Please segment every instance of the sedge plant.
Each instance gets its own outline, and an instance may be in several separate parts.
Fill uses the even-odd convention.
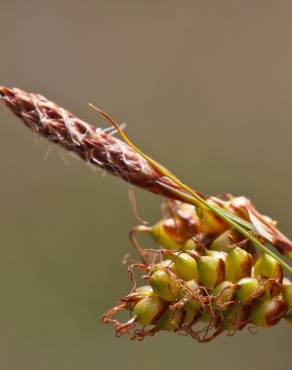
[[[200,342],[208,342],[224,332],[231,335],[247,327],[273,327],[283,318],[292,327],[292,285],[287,276],[292,273],[292,268],[281,256],[292,259],[292,242],[279,231],[276,222],[267,216],[260,214],[250,200],[243,196],[237,197],[227,194],[220,196],[207,196],[186,185],[167,169],[137,148],[113,119],[107,113],[92,105],[94,109],[107,118],[122,140],[81,120],[41,95],[29,93],[16,88],[0,87],[0,98],[13,113],[28,127],[41,136],[75,154],[87,162],[125,180],[130,184],[145,189],[165,198],[164,215],[155,225],[138,225],[130,230],[129,236],[138,254],[139,260],[127,267],[132,286],[130,293],[121,298],[116,306],[108,310],[102,317],[102,323],[113,323],[117,337],[126,334],[132,339],[141,340],[162,331],[188,335]],[[152,238],[157,248],[144,249],[137,240],[137,233],[143,233]],[[140,271],[144,284],[138,287],[134,275],[135,270]],[[122,311],[129,313],[129,319],[123,323],[116,316]],[[277,253],[273,251],[270,247],[276,247]]]

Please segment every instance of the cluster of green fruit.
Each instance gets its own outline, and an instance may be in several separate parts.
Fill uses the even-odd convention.
[[[106,323],[114,323],[117,336],[127,333],[133,339],[142,339],[163,330],[191,336],[200,342],[208,342],[223,332],[231,335],[245,327],[270,327],[276,324],[283,318],[292,326],[292,286],[289,280],[283,277],[283,272],[281,264],[268,254],[258,254],[252,244],[210,212],[182,203],[174,202],[166,216],[154,226],[140,229],[149,233],[162,249],[148,250],[148,258],[145,258],[147,250],[142,253],[143,263],[138,263],[129,267],[130,275],[135,283],[131,293],[120,300],[119,305],[105,313],[102,320]],[[137,287],[133,275],[134,266],[143,271],[143,278],[148,284]],[[123,324],[114,318],[117,312],[127,310],[130,314],[130,319]]]

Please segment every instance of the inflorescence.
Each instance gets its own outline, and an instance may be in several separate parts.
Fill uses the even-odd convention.
[[[129,294],[121,298],[117,306],[107,311],[102,318],[102,322],[114,324],[117,337],[128,333],[131,339],[141,340],[162,330],[190,336],[200,342],[208,342],[224,332],[231,335],[246,327],[252,331],[255,327],[272,327],[284,318],[292,327],[292,284],[283,274],[283,267],[291,274],[292,268],[276,254],[266,247],[269,242],[281,254],[292,259],[292,242],[279,231],[275,221],[259,213],[246,197],[234,197],[228,194],[220,197],[207,197],[184,184],[169,171],[137,148],[126,136],[112,118],[98,108],[93,107],[108,119],[124,140],[120,140],[76,117],[71,113],[38,94],[32,94],[16,88],[0,87],[0,98],[12,112],[37,134],[75,154],[86,162],[141,188],[153,192],[166,198],[164,218],[153,226],[145,225],[137,226],[130,231],[130,238],[141,260],[129,265],[128,273],[133,286]],[[147,249],[141,247],[136,237],[139,232],[149,234],[157,244],[157,248]],[[129,314],[129,319],[121,322],[117,317],[122,313]],[[144,283],[137,285],[136,270],[141,272],[139,279]]]
[[[177,201],[168,201],[167,211],[162,220],[152,227],[142,225],[132,229],[130,235],[137,248],[139,244],[134,236],[137,232],[148,233],[158,245],[158,249],[138,249],[142,262],[131,264],[127,269],[133,285],[131,292],[120,300],[117,306],[106,312],[101,319],[105,323],[113,323],[117,337],[127,333],[131,339],[141,340],[162,331],[167,331],[190,336],[200,342],[208,342],[224,332],[229,336],[246,327],[251,330],[257,327],[270,327],[276,325],[283,317],[292,326],[292,286],[289,280],[283,277],[283,269],[280,263],[266,253],[259,254],[251,242],[243,237],[211,213]],[[234,208],[234,205],[247,202],[247,198],[241,197],[235,198],[229,195],[222,199],[221,205],[227,209]],[[141,271],[144,282],[138,288],[134,272],[135,268]],[[118,321],[115,316],[122,311],[128,312],[129,320],[125,322]],[[274,225],[274,221],[266,217],[266,221]],[[238,214],[243,211],[242,207],[238,209]]]

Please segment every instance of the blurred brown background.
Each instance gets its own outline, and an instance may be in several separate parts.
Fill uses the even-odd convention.
[[[278,219],[282,230],[291,238],[292,176],[291,172],[292,94],[292,5],[290,1],[180,1],[18,0],[0,1],[0,84],[42,93],[90,122],[105,128],[108,124],[87,107],[90,100],[105,109],[121,122],[127,122],[127,132],[142,148],[198,189],[210,194],[225,192],[250,196],[261,210]],[[92,172],[84,164],[42,140],[35,141],[31,132],[23,127],[5,108],[0,106],[0,166],[1,174],[0,197],[0,283],[1,293],[0,316],[0,370],[25,370],[128,370],[243,369],[291,370],[291,331],[284,322],[270,330],[261,330],[254,336],[245,331],[231,338],[223,336],[208,345],[200,345],[188,338],[162,333],[141,343],[132,343],[127,338],[115,339],[113,328],[99,323],[101,314],[127,292],[130,285],[121,257],[132,249],[127,239],[127,230],[137,222],[131,211],[127,195],[127,185],[118,179]],[[138,191],[139,212],[152,223],[160,216],[159,197]]]

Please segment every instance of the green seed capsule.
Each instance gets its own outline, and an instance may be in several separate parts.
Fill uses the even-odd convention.
[[[238,232],[234,230],[227,230],[217,237],[212,243],[210,247],[211,250],[214,250],[228,252],[230,249],[230,247],[240,241],[240,237]]]
[[[227,303],[232,301],[235,295],[236,289],[236,287],[232,282],[228,281],[224,281],[217,285],[216,287],[213,291],[211,296],[216,297],[215,306],[215,307],[220,306]]]
[[[149,325],[155,322],[162,312],[165,307],[165,304],[161,298],[155,295],[153,295],[142,299],[135,305],[133,311],[133,315],[137,317],[136,318],[137,322],[143,325]]]
[[[185,250],[190,250],[195,249],[197,248],[197,244],[195,240],[192,238],[189,239],[183,244],[182,249]]]
[[[194,298],[191,298],[184,306],[183,308],[185,312],[184,325],[187,325],[193,322],[194,319],[198,316],[202,303]],[[198,287],[198,283],[194,280],[192,280],[186,283],[186,284],[188,288],[192,291],[196,291]]]
[[[204,234],[217,235],[221,234],[229,228],[228,224],[225,223],[220,217],[216,215],[212,212],[205,208],[201,208],[197,207],[196,210],[197,215],[199,218],[201,222],[201,230]],[[207,199],[207,203],[213,206],[218,206],[218,204],[211,199]]]
[[[174,258],[175,271],[178,277],[186,281],[192,280],[193,279],[198,280],[198,270],[197,263],[195,259],[189,255],[185,253],[180,253]]]
[[[248,302],[253,298],[257,291],[260,295],[260,285],[257,279],[248,277],[242,279],[237,282],[238,286],[237,290],[236,291],[236,298],[239,302],[243,303],[247,303]]]
[[[205,209],[200,208],[196,208],[196,210],[197,214],[200,219],[201,223],[201,229],[202,233],[207,234],[212,234],[217,235],[221,234],[228,229],[228,225],[220,218],[211,212]]]
[[[260,257],[256,263],[254,269],[254,277],[258,277],[262,276],[268,278],[273,278],[280,281],[281,282],[283,278],[283,270],[281,264],[271,256],[267,254],[263,253]]]
[[[220,258],[213,257],[209,256],[202,256],[198,261],[199,276],[199,280],[202,284],[202,285],[208,289],[212,289],[218,284],[224,280],[224,261]]]
[[[192,294],[196,293],[199,287],[199,286],[196,280],[191,280],[187,282],[186,283],[187,290],[182,293],[179,298],[182,299],[187,297],[189,299],[187,303],[183,306],[183,308],[185,312],[184,325],[187,325],[191,323],[197,315],[202,305],[202,303],[198,300],[196,298],[192,298]]]
[[[151,275],[157,271],[161,269],[168,268],[173,269],[174,265],[172,260],[168,259],[166,260],[164,260],[156,264],[151,268],[150,273]]]
[[[181,309],[174,312],[170,310],[167,310],[162,316],[159,320],[156,325],[157,330],[164,330],[168,331],[173,332],[177,331],[180,327],[184,319],[185,314],[183,310]]]
[[[198,312],[198,310],[191,310],[184,307],[185,315],[183,322],[183,325],[188,325],[192,323],[197,316]]]
[[[292,310],[292,285],[287,278],[286,280],[285,278],[282,289],[282,294],[287,304],[288,308],[288,310]]]
[[[201,306],[202,305],[200,301],[194,298],[190,298],[188,302],[184,305],[184,309],[187,311],[197,311]],[[196,280],[195,281],[194,279],[187,282],[186,281],[186,286],[194,295],[197,291],[199,286]],[[181,299],[185,297],[186,296],[190,295],[189,292],[184,292],[184,294],[179,297]]]
[[[144,296],[148,296],[153,295],[153,290],[151,286],[149,285],[144,285],[146,286],[142,286],[135,289],[135,293],[140,293]]]
[[[211,314],[210,312],[206,310],[207,311],[204,311],[201,315],[199,320],[201,321],[199,322],[208,323],[213,319]]]
[[[205,253],[205,255],[218,258],[222,259],[224,262],[226,259],[227,253],[220,251],[211,250],[207,249]]]
[[[192,279],[192,280],[187,281],[185,284],[188,289],[192,292],[196,292],[198,290],[199,286],[196,279]]]
[[[157,223],[149,230],[150,234],[157,243],[166,248],[172,250],[187,249],[191,249],[195,248],[196,244],[192,239],[194,234],[193,230],[191,226],[185,223],[185,220],[179,217],[172,218],[163,219]]]
[[[173,228],[174,230],[176,225],[172,225],[172,228],[168,227],[167,229],[167,225],[173,223],[173,219],[168,219],[164,220],[164,219],[157,223],[152,227],[151,234],[156,243],[168,249],[181,249],[181,245],[182,245],[178,237],[175,232],[171,232]]]
[[[278,296],[272,298],[266,297],[260,302],[252,308],[249,318],[250,322],[257,326],[262,327],[270,327],[278,323],[280,319],[284,316],[287,310],[287,305],[282,296]]]
[[[175,301],[178,296],[179,290],[179,288],[176,277],[169,269],[161,269],[159,270],[158,270],[150,277],[149,282],[152,287],[154,292],[166,301]]]
[[[251,275],[252,263],[252,256],[244,250],[242,248],[236,247],[229,252],[226,259],[225,264],[225,269],[226,279],[235,282],[242,278],[247,277]]]

